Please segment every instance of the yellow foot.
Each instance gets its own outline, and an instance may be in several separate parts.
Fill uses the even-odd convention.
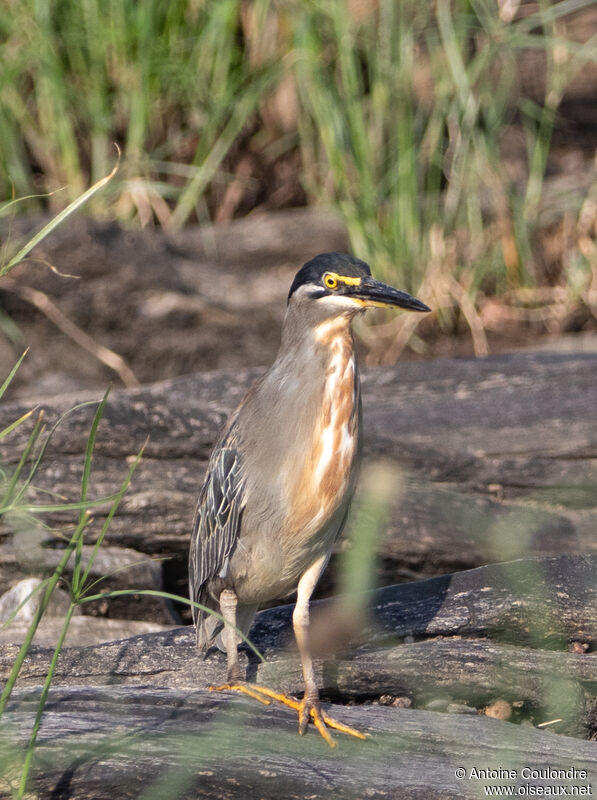
[[[299,701],[286,695],[255,684],[226,684],[219,686],[210,686],[209,691],[239,691],[265,704],[270,704],[270,700],[275,700],[297,711],[299,718],[299,734],[304,735],[310,718],[321,735],[331,748],[335,747],[335,743],[327,728],[333,729],[363,740],[367,737],[360,732],[332,718],[323,711],[318,703],[304,699]]]
[[[209,686],[208,691],[237,691],[243,693],[252,698],[266,705],[270,705],[270,700],[266,699],[253,690],[242,684],[225,684],[217,686]]]

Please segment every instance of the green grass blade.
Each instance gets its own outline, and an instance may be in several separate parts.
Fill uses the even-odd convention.
[[[69,628],[73,613],[76,607],[74,603],[71,603],[67,611],[58,641],[54,650],[47,674],[43,685],[31,734],[28,742],[17,798],[22,798],[25,796],[28,779],[38,734],[48,694],[61,651]]]
[[[35,408],[27,412],[18,419],[9,425],[0,432],[0,441],[11,432],[21,425],[24,422],[33,414],[36,409]]]
[[[9,481],[0,504],[0,514],[2,514],[6,508],[11,507],[20,494],[20,491],[15,494],[15,489],[21,474],[38,439],[43,429],[43,411],[41,411],[26,444],[18,464]]]
[[[30,647],[40,622],[47,608],[54,590],[61,578],[79,538],[83,535],[84,529],[90,520],[85,520],[76,529],[60,561],[51,577],[47,581],[43,597],[42,597],[36,613],[28,629],[23,642],[16,657],[0,698],[0,718],[4,711]]]
[[[94,449],[98,428],[104,412],[110,390],[109,386],[96,410],[87,441],[83,472],[81,482],[80,502],[86,505]],[[75,562],[72,581],[73,595],[77,596],[80,585],[80,573],[83,541],[81,537],[76,549]],[[80,523],[86,512],[83,507],[80,512]]]
[[[185,604],[206,612],[214,616],[223,622],[224,620],[223,616],[217,612],[197,602],[185,597],[160,590],[146,590],[124,589],[89,595],[79,599],[79,604],[99,601],[113,597],[140,595],[168,599]],[[260,652],[240,630],[236,629],[237,633],[262,662],[266,660]]]
[[[81,580],[82,588],[81,593],[85,595],[89,594],[93,588],[105,581],[130,569],[147,564],[156,564],[171,560],[174,556],[163,556],[159,557],[155,556],[146,558],[124,565],[109,572],[93,580],[86,583],[83,579]]]
[[[512,23],[512,27],[515,33],[521,32],[528,33],[534,30],[541,27],[547,22],[553,23],[562,18],[580,11],[588,7],[594,6],[595,0],[560,0],[552,5],[540,4],[539,10]]]
[[[180,228],[188,219],[198,200],[213,177],[250,116],[257,107],[263,93],[273,82],[275,77],[279,73],[269,70],[259,81],[247,87],[246,91],[238,98],[228,121],[220,134],[214,142],[211,149],[195,173],[188,181],[178,201],[171,218],[171,224],[174,229]]]
[[[34,514],[39,513],[48,513],[68,511],[80,511],[84,512],[88,509],[100,507],[114,501],[118,494],[114,494],[93,500],[80,501],[71,503],[41,504],[30,505],[19,502],[18,504],[14,501],[6,505],[0,506],[0,515],[17,510],[21,512]]]
[[[99,190],[109,182],[114,176],[119,168],[120,158],[120,153],[119,151],[117,163],[110,173],[98,181],[86,191],[78,197],[59,213],[24,245],[7,264],[0,266],[0,277],[6,274],[26,257],[32,249],[64,221],[69,216],[77,210]]]
[[[86,401],[73,407],[62,414],[50,430],[31,468],[28,476],[11,502],[13,507],[19,502],[35,476],[44,457],[50,442],[56,430],[62,422],[68,415],[81,408],[90,405],[94,405],[97,401]],[[55,508],[56,511],[68,509],[62,508]],[[70,503],[70,508],[74,507]],[[3,509],[0,509],[1,514]]]
[[[59,189],[52,192],[37,194],[31,194],[18,197],[10,201],[4,203],[0,203],[0,218],[7,215],[10,210],[14,211],[13,207],[28,200],[45,198],[50,197],[60,190]]]
[[[20,357],[12,369],[0,388],[0,399],[1,399],[14,377],[23,360],[27,354],[30,348],[27,348]]]
[[[81,502],[86,502],[93,455],[98,428],[104,412],[110,390],[110,386],[104,394],[99,404],[94,417],[87,442],[85,456],[83,473],[81,483],[81,491],[80,496]]]
[[[106,519],[98,536],[86,567],[74,591],[82,593],[87,591],[86,583],[87,579],[100,547],[108,530],[114,515],[118,508],[123,497],[129,486],[135,471],[141,459],[146,445],[145,444],[138,453],[118,491],[114,498],[112,505],[106,517]]]

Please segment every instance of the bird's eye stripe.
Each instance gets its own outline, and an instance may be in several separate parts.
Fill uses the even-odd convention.
[[[362,280],[360,277],[338,276],[340,281],[347,285],[354,286],[358,286],[361,284]]]
[[[344,276],[333,273],[325,273],[323,277],[323,284],[329,289],[336,289],[339,283],[349,286],[358,286],[362,283],[362,279],[360,277]]]

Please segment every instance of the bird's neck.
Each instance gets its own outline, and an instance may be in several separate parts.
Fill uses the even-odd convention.
[[[359,393],[359,380],[350,315],[340,315],[330,318],[311,320],[309,325],[305,325],[305,320],[296,317],[290,308],[284,325],[280,350],[272,371],[276,377],[280,391],[297,394],[305,410],[312,403],[318,404],[325,403],[324,398],[331,393],[335,398],[345,397],[347,402],[357,405]]]
[[[342,315],[323,320],[313,328],[312,333],[313,337],[321,346],[331,348],[340,341],[345,341],[353,349],[353,341],[351,327],[351,318],[347,315]]]
[[[278,481],[290,514],[285,523],[292,536],[301,536],[306,542],[352,493],[354,482],[353,465],[360,446],[360,390],[355,351],[349,317],[317,320],[307,327],[302,319],[295,320],[287,315],[280,352],[270,372],[266,374],[262,386],[271,442],[282,443],[283,447],[271,447],[268,456],[268,468]],[[270,479],[270,485],[275,485],[275,479]]]
[[[354,358],[354,342],[351,329],[352,315],[344,314],[326,318],[305,318],[312,309],[306,308],[297,309],[289,306],[282,331],[282,339],[277,361],[292,359],[295,367],[303,362],[308,363],[311,373],[318,363],[327,369],[326,362],[337,354],[337,350],[341,346],[347,358]]]

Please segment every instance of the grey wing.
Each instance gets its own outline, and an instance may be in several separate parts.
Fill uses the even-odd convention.
[[[225,576],[229,559],[238,540],[244,503],[244,478],[238,445],[236,424],[233,423],[216,446],[209,461],[206,479],[200,493],[193,525],[189,557],[189,586],[191,599],[203,604],[208,600],[206,584],[213,578]],[[201,612],[193,607],[193,619],[196,625],[201,617]]]

